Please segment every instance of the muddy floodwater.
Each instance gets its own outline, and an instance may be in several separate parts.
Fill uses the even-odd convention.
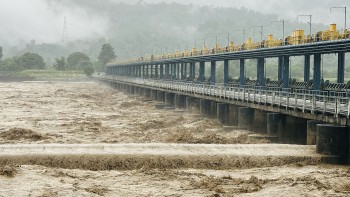
[[[21,83],[0,83],[0,158],[0,196],[151,196],[350,196],[350,166],[344,166],[320,164],[314,146],[270,145],[268,141],[248,137],[254,133],[235,127],[225,127],[216,120],[202,117],[195,112],[186,112],[179,110],[163,110],[155,109],[154,102],[142,100],[140,97],[119,92],[102,84],[91,82],[23,82]],[[105,164],[100,168],[95,167],[97,157],[103,160],[107,158],[118,159],[119,164],[111,167]],[[30,158],[25,162],[40,163],[40,165],[22,165],[27,154],[41,154],[41,156]],[[47,158],[41,164],[42,154]],[[152,160],[152,165],[146,165],[147,161]],[[51,162],[46,162],[52,153]],[[96,161],[89,166],[87,161]],[[58,157],[62,163],[54,162]],[[5,156],[12,159],[4,160]],[[176,157],[181,159],[173,162]],[[92,152],[96,157],[92,158]]]

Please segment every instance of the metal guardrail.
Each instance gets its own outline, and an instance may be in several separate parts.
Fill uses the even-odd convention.
[[[231,100],[245,102],[249,102],[285,108],[291,110],[299,110],[305,113],[307,112],[312,114],[319,113],[334,115],[335,117],[344,116],[348,118],[350,117],[350,101],[348,92],[340,92],[318,91],[303,89],[277,88],[274,87],[266,88],[255,86],[238,87],[226,86],[219,84],[214,85],[193,83],[184,81],[171,81],[150,79],[134,78],[111,75],[109,76],[94,76],[97,78],[124,82],[169,90],[181,93],[185,93],[209,96]]]

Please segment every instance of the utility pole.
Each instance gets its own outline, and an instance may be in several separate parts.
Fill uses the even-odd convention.
[[[263,40],[263,31],[264,27],[262,26],[250,26],[253,27],[260,27],[260,31],[259,31],[261,39],[261,43]]]
[[[277,21],[271,21],[273,24],[273,22],[277,22],[282,23],[282,33],[283,39],[282,37],[283,43],[284,46],[285,42],[285,21],[284,20],[281,20]]]
[[[242,32],[243,36],[242,44],[245,43],[245,39],[246,29],[241,29],[243,30],[236,30],[234,31]]]
[[[346,20],[347,16],[347,7],[331,7],[330,10],[330,14],[332,11],[332,9],[344,9],[345,15],[345,19],[344,17],[345,20],[345,22],[344,29],[348,28],[347,27],[347,18]]]
[[[62,35],[61,41],[63,45],[64,44],[67,42],[68,42],[68,30],[66,17],[64,17],[64,23]]]
[[[309,17],[309,22],[308,23],[310,27],[310,37],[312,34],[312,15],[311,14],[309,15],[298,15],[297,18],[297,22],[300,16],[301,17]]]

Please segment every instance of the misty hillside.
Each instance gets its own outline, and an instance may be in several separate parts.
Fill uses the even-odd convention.
[[[64,46],[56,44],[44,43],[45,44],[37,43],[25,46],[26,43],[18,47],[5,50],[5,55],[10,56],[18,55],[27,51],[31,51],[36,52],[44,56],[48,63],[52,61],[55,57],[65,56],[75,51],[81,51],[88,54],[93,60],[97,57],[103,43],[109,42],[114,46],[119,59],[129,58],[146,54],[155,53],[175,51],[180,47],[182,51],[186,46],[191,49],[196,43],[198,48],[203,47],[203,40],[206,36],[206,42],[209,47],[213,46],[215,42],[215,35],[218,35],[218,42],[222,45],[226,45],[227,41],[226,33],[230,33],[230,39],[238,44],[242,42],[243,37],[242,33],[242,29],[246,29],[246,34],[245,38],[252,37],[254,41],[260,41],[260,37],[259,28],[253,28],[250,26],[264,26],[264,38],[271,33],[276,37],[282,37],[282,23],[272,23],[271,21],[279,20],[277,15],[267,15],[251,11],[246,9],[202,7],[191,5],[185,5],[173,3],[147,4],[141,4],[131,5],[119,3],[114,3],[110,1],[78,0],[70,1],[66,0],[61,2],[53,1],[47,1],[54,6],[60,6],[72,8],[78,6],[86,11],[88,15],[95,16],[97,15],[108,21],[109,25],[104,37],[97,37],[92,40],[78,40],[72,41]],[[289,35],[293,29],[302,28],[307,32],[309,27],[307,23],[299,23],[295,21],[286,21],[285,30],[285,35]],[[319,30],[327,28],[327,26],[313,24],[313,31]],[[68,22],[69,29],[72,30],[75,26],[69,26]],[[91,28],[100,28],[97,26],[91,26]]]

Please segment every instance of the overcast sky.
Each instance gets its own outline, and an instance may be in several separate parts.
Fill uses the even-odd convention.
[[[78,7],[70,8],[62,7],[59,2],[62,0],[0,0],[0,45],[5,44],[12,44],[16,43],[20,40],[27,42],[32,39],[36,39],[39,42],[58,42],[62,34],[64,16],[68,16],[69,34],[70,39],[85,39],[104,36],[109,21],[102,16],[94,15],[95,16],[88,15],[86,11]],[[186,4],[205,5],[219,7],[235,7],[239,8],[243,7],[264,13],[271,13],[279,15],[280,19],[295,20],[298,14],[312,14],[313,18],[313,22],[328,24],[333,22],[339,24],[340,29],[344,27],[344,13],[342,9],[338,9],[330,13],[330,7],[335,6],[350,6],[350,0],[168,0],[164,2],[176,2]],[[165,0],[109,0],[116,2],[121,2],[133,4],[142,3],[158,3]],[[306,21],[306,16],[301,20]],[[90,28],[96,26],[100,28]],[[95,0],[99,2],[104,0]]]

